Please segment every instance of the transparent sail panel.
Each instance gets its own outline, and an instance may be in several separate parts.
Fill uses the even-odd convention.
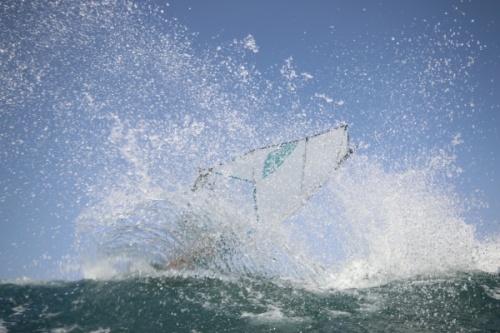
[[[267,222],[277,222],[282,221],[299,209],[329,178],[331,174],[351,153],[348,140],[348,126],[345,125],[320,134],[302,139],[254,150],[235,159],[209,169],[201,174],[197,182],[213,173],[218,175],[252,183],[254,187],[252,198],[254,202],[256,218],[260,221]]]

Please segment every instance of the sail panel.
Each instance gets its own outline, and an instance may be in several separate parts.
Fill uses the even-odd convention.
[[[280,164],[273,173],[256,180],[256,198],[259,218],[263,221],[272,222],[282,220],[285,215],[286,217],[293,207],[299,207],[302,203],[302,192],[300,180],[303,172],[303,161],[305,145],[305,140],[294,142],[294,149],[282,160]]]
[[[298,209],[328,180],[332,173],[351,152],[348,140],[348,126],[344,125],[320,134],[302,139],[254,150],[229,162],[211,168],[208,172],[215,173],[223,176],[254,183],[254,196],[257,220],[271,223],[285,220]]]
[[[303,183],[303,189],[304,193],[309,193],[320,187],[323,183],[329,179],[330,175],[348,152],[348,141],[347,130],[338,129],[308,139],[306,150]],[[305,196],[309,198],[311,194]]]
[[[233,161],[221,164],[213,168],[213,171],[224,176],[249,181],[255,183],[256,181],[256,177],[260,177],[262,173],[262,166],[266,157],[271,152],[275,150],[275,146],[266,148],[255,150],[237,158]]]

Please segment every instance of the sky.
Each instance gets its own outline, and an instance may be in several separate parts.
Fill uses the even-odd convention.
[[[244,88],[237,88],[233,81],[224,82],[223,70],[216,72],[217,48],[229,50],[224,56],[256,73],[250,75],[263,92],[277,92],[281,83],[289,96],[277,101],[274,112],[255,115],[248,111],[215,121],[213,138],[228,128],[222,125],[248,116],[259,132],[270,139],[255,140],[260,144],[276,143],[277,138],[291,139],[342,121],[351,124],[351,138],[367,154],[380,154],[382,145],[388,146],[386,159],[403,164],[404,156],[412,156],[442,146],[456,155],[454,163],[461,171],[452,181],[460,197],[475,207],[465,213],[476,226],[480,237],[488,237],[500,231],[500,133],[500,40],[500,8],[496,0],[468,1],[371,1],[228,1],[187,1],[150,1],[150,6],[137,2],[141,15],[126,16],[128,6],[119,1],[101,7],[89,5],[85,8],[89,22],[102,22],[102,29],[78,25],[65,18],[65,13],[75,9],[50,6],[44,1],[35,2],[46,15],[34,20],[28,10],[9,1],[0,10],[0,60],[2,75],[0,91],[0,189],[0,280],[27,277],[37,279],[64,278],[68,263],[75,254],[77,220],[92,200],[92,193],[106,187],[105,180],[94,181],[112,158],[99,156],[102,141],[90,139],[90,133],[111,138],[113,116],[131,113],[142,105],[182,107],[184,98],[204,91],[192,85],[174,77],[183,70],[173,66],[164,67],[166,77],[171,75],[179,90],[167,95],[168,103],[153,95],[136,96],[128,81],[148,82],[149,67],[110,72],[99,72],[97,67],[108,68],[110,58],[115,63],[129,61],[127,47],[136,47],[135,57],[154,52],[171,62],[193,67],[192,81],[201,80],[204,66],[208,66],[206,80],[226,84],[227,96],[244,94],[254,88],[250,83],[241,81]],[[274,135],[264,122],[269,119],[278,122],[281,108],[293,107],[295,100],[303,104],[305,120],[300,120],[300,112],[287,114],[283,127],[299,124],[296,131],[280,128],[284,134]],[[178,60],[153,44],[163,36],[173,36],[176,57],[196,57],[200,60]],[[242,104],[264,108],[272,103],[262,97],[254,104],[237,95],[227,103],[243,108]],[[105,39],[115,19],[117,24],[116,40],[112,43]],[[395,131],[388,139],[374,139],[378,134]],[[92,106],[89,113],[78,113],[85,102]],[[243,42],[245,54],[241,55],[235,45]],[[229,143],[239,140],[236,134],[228,134]],[[114,93],[121,95],[120,103],[110,99]],[[193,112],[192,125],[202,120]],[[241,144],[233,151],[225,152],[226,156],[242,149]],[[84,8],[78,1],[70,2],[75,7]],[[44,52],[44,41],[53,49]],[[66,84],[64,74],[75,80]],[[276,78],[281,76],[288,80],[283,83]],[[66,148],[76,143],[80,149]],[[85,67],[87,61],[98,66]],[[109,2],[93,1],[89,4],[100,4]],[[299,74],[299,80],[289,76]],[[94,45],[105,45],[102,50]]]

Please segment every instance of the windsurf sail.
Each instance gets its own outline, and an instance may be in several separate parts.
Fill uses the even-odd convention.
[[[209,177],[216,175],[226,177],[253,184],[253,195],[256,217],[259,221],[270,222],[283,221],[297,210],[322,187],[336,169],[352,154],[353,150],[349,145],[348,125],[344,125],[325,132],[297,140],[253,150],[233,160],[202,171],[194,184],[193,190],[195,191],[211,181]]]

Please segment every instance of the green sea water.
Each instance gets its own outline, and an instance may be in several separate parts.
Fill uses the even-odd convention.
[[[368,288],[355,288],[342,290],[328,289],[310,289],[288,282],[246,278],[242,279],[227,279],[184,277],[140,277],[103,281],[86,280],[71,282],[15,282],[3,281],[0,287],[0,332],[496,332],[500,331],[500,276],[473,272],[437,277],[420,277]]]

